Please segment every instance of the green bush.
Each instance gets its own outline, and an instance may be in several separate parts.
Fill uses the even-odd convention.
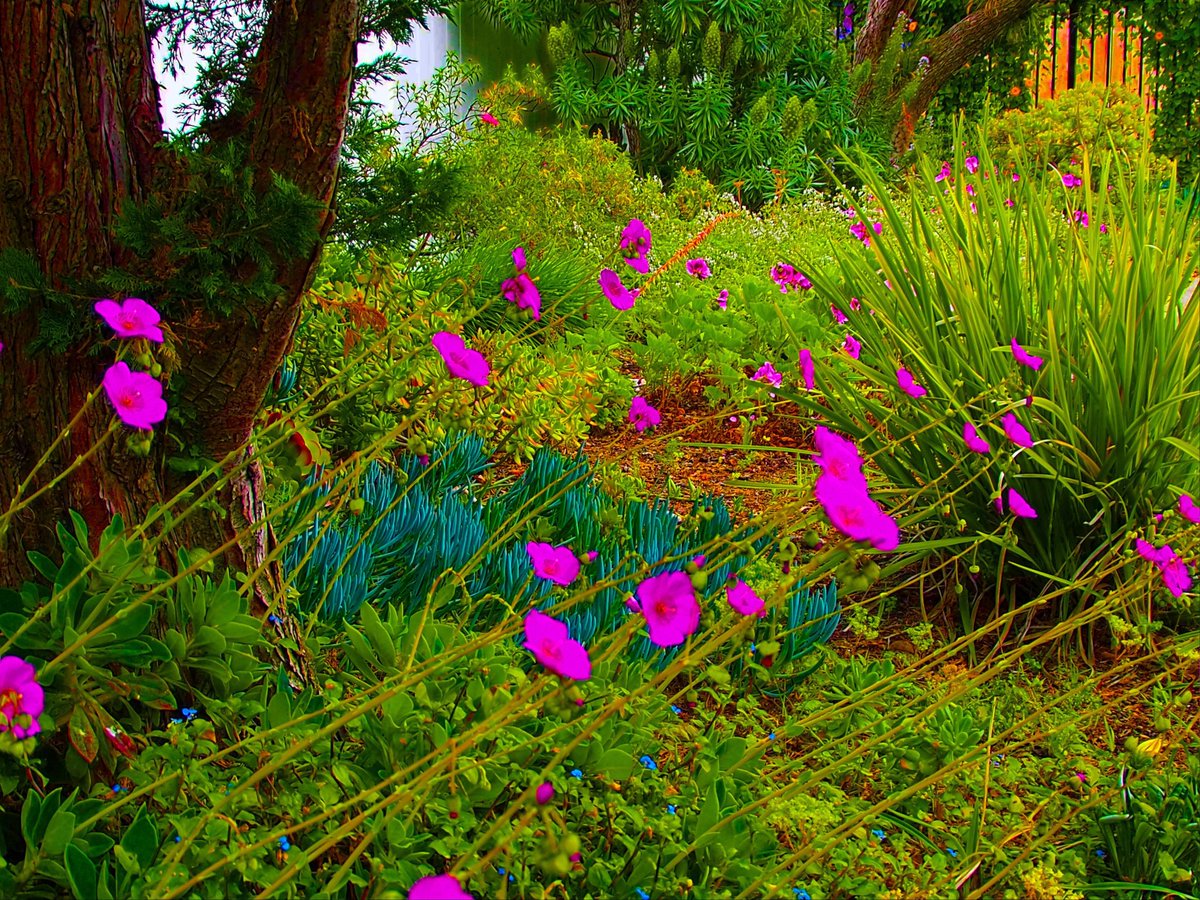
[[[864,173],[879,202],[882,235],[812,277],[821,296],[848,312],[847,329],[862,342],[861,358],[822,371],[823,397],[787,393],[842,432],[863,443],[893,491],[893,506],[904,518],[913,552],[953,549],[958,566],[982,575],[986,592],[1007,567],[1024,572],[1026,588],[1002,579],[1010,603],[1037,585],[1052,592],[1060,619],[1107,596],[1115,584],[1140,583],[1122,601],[1147,611],[1161,584],[1148,566],[1122,566],[1121,553],[1132,552],[1130,530],[1154,534],[1153,514],[1172,507],[1200,476],[1196,442],[1180,438],[1200,431],[1200,304],[1180,302],[1196,276],[1198,223],[1171,183],[1161,193],[1147,161],[1103,166],[1099,182],[1075,188],[997,173],[983,149],[974,175],[959,157],[949,191],[930,168],[910,186],[915,200],[906,208],[887,196],[882,182]],[[1176,533],[1170,513],[1158,530],[1185,560],[1194,555],[1195,529]],[[1006,438],[1000,421],[1011,413],[1033,434],[1033,448],[1018,448]],[[897,388],[897,368],[904,366],[929,393],[912,399]],[[970,421],[991,445],[990,453],[969,453],[962,433]],[[967,631],[979,610],[981,592],[959,589]],[[1009,345],[1013,340],[1046,361],[1037,371],[1017,363]],[[1016,489],[1038,513],[1037,519],[1013,518],[1009,490]],[[953,578],[961,585],[976,581],[963,572]]]

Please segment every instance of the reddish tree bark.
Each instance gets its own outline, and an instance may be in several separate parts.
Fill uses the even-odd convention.
[[[900,153],[908,148],[916,123],[925,113],[939,90],[968,63],[985,52],[1011,26],[1025,18],[1037,5],[1037,0],[987,0],[945,32],[933,39],[926,54],[929,62],[918,76],[919,84],[913,98],[905,104],[893,135],[894,146]],[[865,61],[876,63],[882,55],[905,4],[904,0],[873,0],[867,14],[867,19],[855,43],[855,64]],[[860,94],[860,98],[869,96],[874,88],[874,75]],[[890,98],[898,104],[901,85],[896,85]]]
[[[143,0],[16,1],[0,3],[0,243],[0,249],[31,253],[52,289],[67,293],[104,270],[131,262],[113,239],[113,226],[124,205],[155,195],[168,198],[185,192],[180,161],[162,146],[163,129]],[[274,172],[293,182],[323,205],[319,234],[329,231],[339,150],[344,136],[360,21],[359,0],[275,0],[252,70],[249,112],[220,122],[210,139],[236,136],[245,142],[258,187],[265,190]],[[221,459],[244,448],[267,388],[289,344],[320,249],[319,241],[303,259],[275,260],[280,297],[272,303],[238,304],[231,318],[216,318],[199,308],[184,321],[171,322],[179,353],[176,407],[187,413],[173,433],[208,458]],[[36,299],[24,308],[0,314],[0,514],[7,509],[18,485],[99,382],[112,354],[90,354],[87,340],[62,355],[32,352],[40,309]],[[181,485],[161,467],[162,439],[148,460],[127,453],[123,440],[111,440],[61,486],[20,514],[0,541],[0,584],[11,584],[28,574],[27,551],[55,549],[54,527],[69,507],[81,510],[96,535],[116,513],[137,521],[152,504],[171,498]],[[196,511],[172,536],[180,543],[217,548],[240,536],[227,550],[229,564],[253,569],[269,547],[269,535],[247,527],[261,514],[261,488],[254,467],[236,464],[214,507]],[[27,495],[96,442],[113,418],[106,400],[101,397],[34,481]],[[77,295],[77,302],[90,308],[95,297]]]

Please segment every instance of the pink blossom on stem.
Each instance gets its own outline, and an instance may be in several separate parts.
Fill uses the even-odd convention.
[[[1077,174],[1068,172],[1068,173],[1063,174],[1061,178],[1063,186],[1067,188],[1075,188],[1081,186],[1083,183],[1082,178]]]
[[[537,610],[530,610],[524,621],[525,641],[523,645],[547,670],[561,677],[581,681],[589,680],[591,673],[591,663],[586,649],[581,643],[570,638],[567,625]]]
[[[632,219],[621,233],[620,248],[623,256],[628,264],[637,271],[643,274],[647,274],[649,270],[648,253],[651,248],[651,232],[641,219]]]
[[[1030,448],[1034,446],[1033,440],[1028,430],[1019,422],[1014,413],[1008,412],[1002,419],[1002,427],[1009,440],[1021,447]]]
[[[684,642],[689,635],[693,634],[699,625],[700,607],[690,578],[686,573],[677,571],[665,573],[647,578],[636,589],[643,615],[646,617],[651,642],[662,647],[675,646]]]
[[[478,386],[485,386],[489,384],[490,367],[482,354],[466,347],[463,337],[443,330],[433,335],[431,339],[432,344],[442,357],[451,375],[460,378]]]
[[[815,380],[814,377],[815,373],[814,364],[811,351],[807,348],[803,348],[799,350],[798,359],[801,370],[803,382],[806,390],[811,391],[814,389]]]
[[[1035,519],[1038,517],[1036,510],[1014,489],[1010,488],[1008,492],[1008,503],[1010,511],[1017,517]]]
[[[567,546],[555,547],[548,543],[529,542],[526,547],[536,577],[551,581],[560,585],[569,585],[578,577],[580,570],[579,560]]]
[[[599,284],[605,297],[609,300],[613,307],[622,311],[631,309],[635,305],[636,293],[630,291],[623,283],[619,275],[613,270],[606,268],[601,271],[599,278]]]
[[[727,289],[722,289],[719,294],[717,300],[719,308],[723,311],[727,309],[727,304],[729,293]]]
[[[845,337],[842,347],[852,358],[859,359],[861,351],[861,344],[853,335],[848,333]]]
[[[501,285],[501,293],[508,301],[516,304],[519,309],[530,309],[535,320],[540,319],[540,293],[535,284],[526,272],[522,271],[512,278],[506,279]]]
[[[765,603],[744,580],[738,579],[736,582],[726,588],[727,598],[730,605],[734,610],[744,616],[756,616],[761,617],[765,616]]]
[[[165,418],[168,406],[162,396],[162,385],[147,373],[131,371],[127,364],[121,360],[108,368],[103,378],[103,386],[118,416],[125,425],[147,431]]]
[[[840,325],[848,322],[848,318],[846,314],[835,305],[831,305],[830,308],[836,323]]]
[[[548,803],[553,799],[555,792],[553,785],[548,782],[544,782],[536,788],[535,796],[536,802],[540,805],[544,805]]]
[[[966,157],[964,161],[965,167],[970,174],[975,174],[979,167],[979,161],[976,155]]]
[[[527,267],[527,262],[525,250],[522,246],[516,246],[512,252],[512,258],[515,269],[519,272],[524,271]]]
[[[41,727],[38,720],[44,709],[44,690],[37,682],[34,666],[17,656],[5,656],[0,659],[0,734],[9,730],[14,738],[21,740],[41,732]]]
[[[643,432],[649,427],[654,427],[660,424],[661,418],[660,412],[646,401],[644,397],[635,396],[631,403],[628,420],[633,423],[638,433]]]
[[[753,374],[753,380],[764,381],[776,387],[780,386],[782,382],[782,375],[775,369],[770,361],[767,361]]]
[[[423,877],[413,884],[408,895],[408,900],[473,900],[473,896],[463,890],[454,876],[446,874],[442,875]]]
[[[1189,522],[1195,524],[1200,524],[1200,507],[1189,494],[1184,493],[1180,496],[1179,503],[1179,509],[1182,517]]]
[[[1017,363],[1030,367],[1036,371],[1043,365],[1044,359],[1034,355],[1025,350],[1017,341],[1014,336],[1011,341],[1011,348],[1012,354]]]
[[[969,450],[975,453],[984,454],[990,452],[991,448],[990,444],[981,436],[975,426],[969,421],[964,424],[963,437],[964,442]]]
[[[159,323],[161,319],[160,315],[150,304],[139,298],[129,298],[119,303],[110,299],[99,300],[94,305],[95,310],[113,330],[118,337],[129,339],[143,338],[156,343],[163,343],[164,335]]]
[[[500,124],[497,118],[491,113],[486,111],[481,113],[479,118],[484,123],[490,125],[488,126],[496,127]]]
[[[707,260],[703,258],[695,258],[687,261],[685,265],[686,271],[692,276],[702,280],[709,278],[712,274]]]
[[[898,384],[901,390],[906,394],[912,397],[917,398],[923,397],[928,393],[926,388],[916,382],[912,374],[902,367],[897,370],[896,376]]]

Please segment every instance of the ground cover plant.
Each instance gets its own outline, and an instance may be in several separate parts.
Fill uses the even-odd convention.
[[[339,164],[353,215],[370,220],[407,176],[361,131],[354,155],[253,174],[262,157],[279,78],[304,95],[292,126],[324,104],[349,112],[353,35],[402,31],[414,9],[298,2],[257,7],[263,47],[244,93],[214,94],[201,131],[156,162],[192,185],[125,196],[99,282],[54,280],[32,249],[3,246],[0,379],[23,415],[0,423],[0,449],[11,448],[0,491],[0,894],[31,897],[726,898],[1192,896],[1198,844],[1195,570],[1200,522],[1197,212],[1163,161],[1114,145],[1073,165],[990,147],[986,127],[947,134],[954,158],[926,157],[889,180],[862,155],[838,158],[857,187],[818,197],[777,189],[754,211],[691,170],[663,188],[601,139],[520,128],[511,80],[454,123],[439,158],[456,194],[409,212],[352,229],[321,259]],[[295,39],[338,32],[306,50],[329,64],[293,71]],[[39,380],[63,377],[75,386],[45,402]],[[219,142],[238,123],[253,125],[246,141]],[[848,7],[835,42],[862,23]]]

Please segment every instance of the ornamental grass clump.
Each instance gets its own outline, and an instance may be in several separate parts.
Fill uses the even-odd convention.
[[[1054,605],[1061,619],[1081,604],[1101,602],[1116,582],[1144,579],[1141,606],[1168,599],[1144,569],[1127,566],[1098,575],[1110,561],[1132,552],[1134,535],[1163,528],[1153,517],[1200,481],[1200,304],[1184,300],[1196,286],[1200,221],[1172,178],[1161,188],[1146,157],[1129,165],[1107,162],[1093,184],[1088,164],[1057,179],[1025,178],[996,168],[984,147],[975,168],[958,159],[938,172],[928,159],[910,184],[911,202],[895,200],[877,175],[861,170],[885,224],[868,247],[841,254],[835,266],[810,269],[819,303],[852,310],[847,317],[855,351],[823,371],[820,395],[786,394],[861,446],[899,518],[920,533],[912,552],[944,552],[987,573],[977,587],[1011,598],[1027,594],[1018,584],[1065,590]],[[1173,544],[1183,562],[1195,566],[1196,530],[1190,529]],[[962,601],[963,622],[973,622],[981,591]],[[1079,207],[1104,231],[1071,214]],[[857,208],[861,221],[876,213]]]

